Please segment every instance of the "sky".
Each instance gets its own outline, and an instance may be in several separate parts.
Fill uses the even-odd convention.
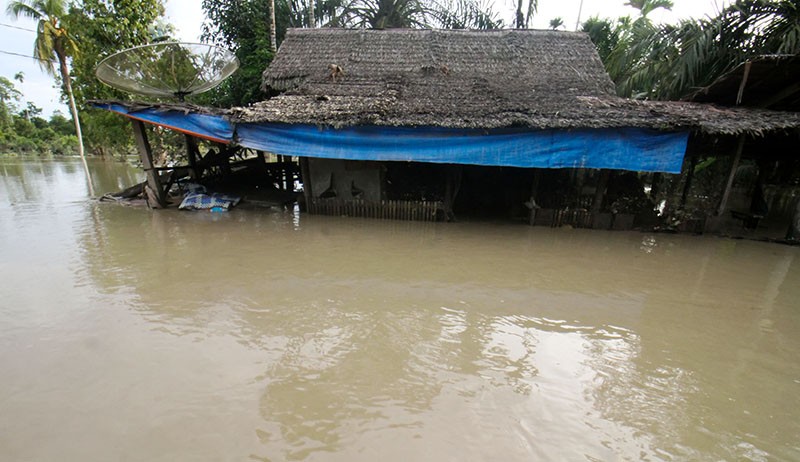
[[[24,83],[14,82],[23,95],[21,105],[28,101],[43,109],[43,116],[48,117],[56,110],[68,115],[68,108],[60,100],[59,91],[54,84],[54,80],[42,71],[35,60],[31,59],[36,23],[26,20],[14,20],[5,13],[9,0],[0,0],[0,75],[10,79],[18,72],[24,72]],[[204,17],[199,0],[165,0],[167,21],[175,26],[177,38],[182,41],[198,42]],[[671,12],[657,10],[649,15],[655,22],[674,23],[680,19],[697,18],[715,14],[732,0],[673,0],[674,6]],[[532,22],[532,28],[547,29],[552,18],[561,17],[567,30],[574,30],[582,0],[539,0],[539,9]],[[625,0],[583,0],[580,19],[585,20],[593,16],[615,18],[634,14],[634,9],[624,6]],[[516,0],[493,0],[495,10],[506,23],[511,24]]]

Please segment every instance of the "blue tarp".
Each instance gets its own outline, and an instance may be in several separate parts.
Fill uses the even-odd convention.
[[[194,113],[188,113],[152,108],[137,110],[131,109],[119,104],[103,104],[95,103],[95,107],[119,113],[133,119],[161,126],[206,139],[227,144],[233,141],[234,126],[221,116],[217,115]]]
[[[129,117],[223,143],[235,142],[244,147],[284,155],[371,161],[407,161],[535,168],[602,168],[626,170],[676,173],[680,172],[689,136],[689,132],[669,132],[634,128],[612,129],[533,130],[529,129],[478,130],[419,127],[409,128],[362,126],[338,129],[296,124],[232,124],[221,116],[154,109],[133,110],[118,104],[96,104],[97,107],[120,113]]]
[[[680,172],[688,140],[689,132],[667,132],[635,128],[613,129],[535,130],[526,129],[482,130],[447,129],[430,127],[404,128],[363,126],[340,129],[324,128],[308,125],[268,124],[238,124],[236,128],[237,143],[246,147],[284,155],[357,160],[408,161],[536,168],[598,168],[676,173]]]

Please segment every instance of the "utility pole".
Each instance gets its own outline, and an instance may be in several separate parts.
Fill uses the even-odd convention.
[[[576,22],[575,30],[577,31],[579,30],[582,12],[583,4],[584,4],[584,0],[581,0],[580,2],[578,14]]]

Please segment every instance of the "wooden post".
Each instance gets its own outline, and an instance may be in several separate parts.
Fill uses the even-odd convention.
[[[455,221],[455,215],[453,209],[455,200],[460,188],[462,173],[462,169],[461,165],[453,164],[455,165],[445,165],[445,174],[446,178],[444,204],[445,217],[446,221]]]
[[[717,211],[718,216],[723,214],[729,198],[737,169],[742,155],[745,142],[745,136],[744,134],[739,137],[736,151],[729,175],[727,183]]]
[[[534,169],[534,174],[531,187],[530,204],[530,208],[529,223],[532,227],[535,223],[537,210],[538,206],[536,202],[541,175],[541,169]]]
[[[133,128],[134,136],[147,181],[145,188],[145,196],[150,206],[154,208],[166,208],[166,196],[160,181],[158,171],[154,169],[152,154],[152,150],[148,140],[143,122],[136,120],[131,120]]]
[[[197,142],[195,138],[190,135],[186,134],[185,136],[187,151],[187,159],[190,170],[190,177],[194,180],[198,180],[201,175],[197,167],[197,156],[199,153]]]
[[[595,195],[593,201],[591,210],[592,214],[596,214],[601,212],[606,189],[609,179],[611,173],[609,169],[601,169],[599,173],[596,188]]]
[[[663,174],[660,172],[654,172],[652,176],[651,188],[649,196],[651,200],[655,203],[660,192],[660,188]]]
[[[681,210],[685,209],[694,174],[695,169],[697,164],[697,155],[691,153],[688,169],[686,173],[686,178],[681,196],[679,208]]]
[[[313,195],[309,165],[309,159],[306,157],[301,157],[299,158],[301,170],[301,179],[303,186],[303,192],[306,204],[306,211],[309,211],[311,203],[312,203]]]
[[[800,200],[798,200],[795,207],[794,213],[792,217],[791,222],[787,231],[786,238],[788,240],[800,240]]]

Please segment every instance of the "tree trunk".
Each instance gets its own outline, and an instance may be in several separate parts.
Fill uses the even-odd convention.
[[[276,25],[275,0],[270,0],[270,36],[271,50],[274,54],[277,50]]]
[[[86,175],[90,195],[95,196],[91,175],[86,161],[81,127],[77,108],[72,90],[71,81],[65,55],[57,51],[57,55],[59,62],[59,66],[65,93],[67,94],[70,110],[72,116],[78,142],[78,150]]]
[[[309,0],[309,27],[312,28],[316,28],[315,4],[314,0]]]

